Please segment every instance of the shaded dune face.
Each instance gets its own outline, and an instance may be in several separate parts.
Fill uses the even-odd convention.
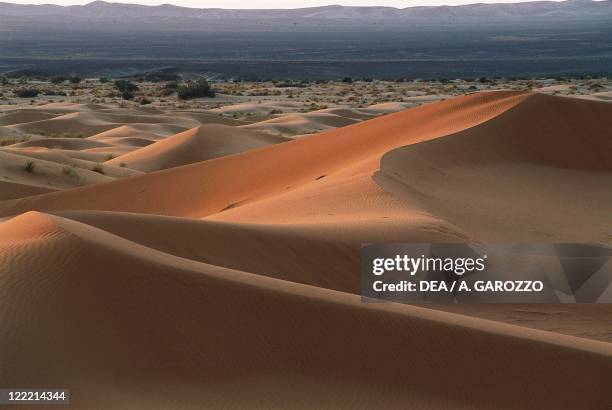
[[[439,217],[464,229],[483,241],[544,240],[610,243],[612,228],[611,208],[612,200],[612,104],[535,94],[505,113],[483,124],[443,138],[398,148],[385,154],[375,180],[387,190],[399,196],[413,200]]]
[[[203,125],[180,132],[144,125],[111,130],[89,140],[108,145],[137,131],[147,141],[131,140],[134,149],[104,163],[117,170],[124,161],[136,175],[49,193],[44,187],[28,188],[31,196],[14,199],[16,192],[0,196],[0,347],[0,385],[28,387],[63,386],[72,388],[74,408],[437,408],[606,409],[611,403],[606,391],[612,382],[612,346],[609,334],[609,305],[576,306],[439,307],[447,312],[405,305],[362,303],[359,293],[359,252],[362,242],[440,242],[567,241],[612,243],[610,214],[612,104],[516,92],[489,92],[442,101],[293,140],[227,124]]]

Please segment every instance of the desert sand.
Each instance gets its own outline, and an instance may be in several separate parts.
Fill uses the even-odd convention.
[[[245,102],[199,111],[50,102],[27,109],[4,106],[0,124],[20,135],[38,129],[37,137],[0,148],[0,385],[70,387],[75,408],[416,408],[607,409],[612,403],[607,391],[612,383],[612,307],[608,305],[403,305],[391,303],[362,303],[359,295],[359,252],[362,242],[585,242],[612,245],[612,105],[600,99],[564,97],[524,91],[488,91],[441,100],[330,107],[302,112],[294,104],[282,103],[285,111],[248,121],[224,114],[242,112],[269,113],[272,102]]]

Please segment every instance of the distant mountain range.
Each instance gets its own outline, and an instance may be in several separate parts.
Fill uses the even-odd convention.
[[[180,7],[172,5],[148,6],[97,1],[81,6],[33,5],[22,5],[0,2],[0,29],[44,27],[54,26],[66,28],[103,27],[162,30],[169,29],[204,30],[267,29],[294,27],[319,27],[331,29],[335,27],[351,27],[357,29],[366,29],[376,26],[402,27],[420,25],[522,24],[538,22],[556,24],[571,22],[612,22],[612,1],[569,0],[564,2],[542,1],[508,4],[476,4],[456,6],[409,7],[401,9],[389,7],[348,7],[335,5],[320,7],[293,9],[259,10],[203,9]]]

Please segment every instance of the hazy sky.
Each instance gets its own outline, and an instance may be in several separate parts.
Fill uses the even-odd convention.
[[[241,8],[245,9],[262,8],[292,8],[318,6],[333,4],[349,5],[354,6],[389,6],[401,8],[412,6],[432,5],[454,5],[476,3],[510,3],[519,2],[522,0],[426,0],[261,0],[259,1],[247,0],[145,0],[118,0],[112,2],[129,3],[134,3],[150,5],[157,5],[167,3],[183,6],[202,8]],[[91,1],[73,0],[50,0],[46,1],[16,0],[2,0],[10,3],[29,4],[46,4],[73,5],[89,3]]]

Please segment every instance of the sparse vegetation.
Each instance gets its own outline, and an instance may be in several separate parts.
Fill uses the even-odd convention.
[[[126,80],[116,80],[114,83],[114,87],[120,92],[122,93],[127,91],[128,92],[132,92],[132,93],[140,89],[139,88],[136,84]]]
[[[25,171],[29,173],[33,173],[35,172],[36,164],[34,161],[28,161],[25,165]]]
[[[77,179],[80,177],[73,166],[67,166],[63,168],[62,169],[62,173],[65,175],[70,177],[71,178]]]
[[[170,81],[178,81],[181,77],[176,73],[171,71],[162,70],[150,73],[149,73],[144,76],[145,81],[155,82]]]
[[[177,95],[179,99],[183,100],[187,100],[196,98],[209,97],[211,98],[215,96],[215,90],[211,88],[207,80],[201,79],[195,82],[179,86],[177,90]]]
[[[31,88],[23,88],[25,89],[20,89],[15,92],[15,95],[20,98],[34,98],[38,96],[39,92],[37,89]]]

